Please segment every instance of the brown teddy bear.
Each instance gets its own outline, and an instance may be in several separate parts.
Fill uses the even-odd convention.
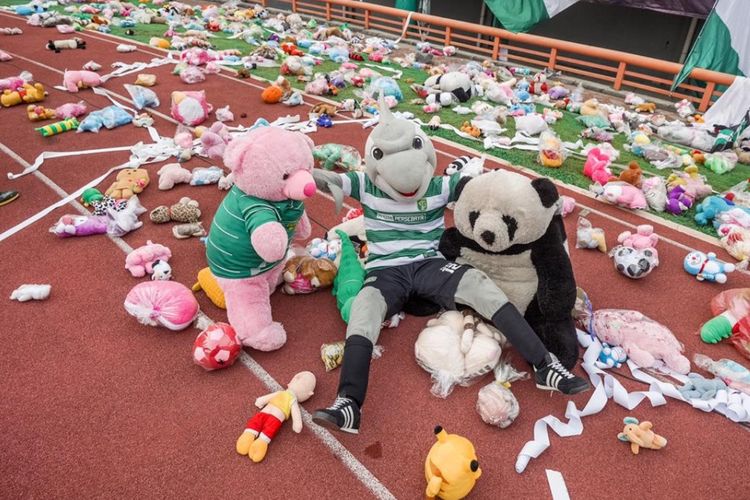
[[[126,168],[119,172],[114,183],[106,190],[105,195],[117,199],[128,199],[134,195],[142,192],[149,183],[149,177],[147,169],[135,168]]]
[[[330,116],[334,116],[337,112],[338,109],[336,105],[324,103],[320,103],[312,107],[310,112],[319,115],[326,114]]]
[[[320,288],[324,288],[332,286],[335,277],[337,273],[337,267],[331,260],[324,258],[317,259],[310,256],[294,256],[287,261],[284,267],[283,273],[284,285],[282,291],[287,294],[298,294],[311,293]]]
[[[628,168],[622,171],[619,176],[619,180],[626,182],[636,187],[640,188],[642,183],[642,170],[636,161],[631,161],[628,166]]]
[[[640,113],[643,112],[654,113],[656,109],[656,104],[654,103],[644,103],[640,104],[635,107],[635,111]]]
[[[156,224],[166,223],[171,221],[185,223],[192,223],[199,222],[201,215],[198,202],[187,197],[182,197],[179,202],[170,207],[164,206],[160,206],[154,209],[150,214],[150,220]]]

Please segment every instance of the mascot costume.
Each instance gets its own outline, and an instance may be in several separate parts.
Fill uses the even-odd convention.
[[[354,300],[349,319],[337,398],[330,407],[316,411],[313,418],[318,424],[350,433],[358,433],[361,408],[365,400],[373,345],[377,342],[382,324],[386,318],[412,307],[434,306],[452,310],[459,304],[467,306],[492,322],[534,368],[536,384],[538,388],[574,394],[590,388],[586,381],[572,374],[549,352],[521,314],[500,289],[482,272],[469,266],[448,261],[438,251],[438,244],[445,229],[444,214],[447,204],[455,200],[460,185],[470,178],[434,176],[436,156],[432,143],[419,127],[410,121],[393,117],[381,97],[379,122],[366,142],[366,171],[340,174],[318,169],[312,171],[318,188],[332,194],[339,210],[346,194],[362,204],[369,253],[367,259],[365,285]],[[548,179],[536,179],[535,187],[543,203],[557,190]]]

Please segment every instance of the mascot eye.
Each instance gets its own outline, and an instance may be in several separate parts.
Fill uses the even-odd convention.
[[[371,153],[373,157],[377,160],[378,160],[382,159],[383,155],[384,155],[382,150],[381,149],[376,147],[376,148],[373,149]]]
[[[287,180],[289,178],[289,174],[288,173],[284,173],[286,174],[283,174],[282,178],[283,180]]]
[[[413,141],[412,146],[415,149],[422,149],[423,145],[423,142],[421,138],[419,137],[415,137]]]

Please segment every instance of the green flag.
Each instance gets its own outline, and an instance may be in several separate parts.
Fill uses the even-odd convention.
[[[540,22],[550,18],[579,1],[580,0],[484,0],[487,6],[502,25],[506,29],[513,32],[523,32],[527,31]]]
[[[691,71],[697,67],[737,75],[746,76],[750,75],[750,28],[748,24],[750,8],[750,0],[718,0],[710,14],[681,71],[675,79],[672,85],[672,91],[690,75]]]

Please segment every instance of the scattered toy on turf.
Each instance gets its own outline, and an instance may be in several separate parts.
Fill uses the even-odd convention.
[[[75,93],[84,88],[98,87],[108,79],[92,71],[81,70],[79,71],[67,70],[64,72],[63,85],[66,88],[68,92]]]
[[[4,107],[9,107],[24,103],[28,104],[43,101],[46,95],[43,85],[39,83],[23,83],[21,86],[13,88],[4,89],[0,98],[0,103]]]
[[[214,107],[208,103],[206,99],[205,91],[174,91],[171,95],[171,116],[182,124],[189,126],[195,126],[199,125],[206,120]]]
[[[721,213],[735,207],[735,203],[721,196],[708,196],[696,205],[696,211],[694,219],[698,225],[706,225],[711,222]]]
[[[684,398],[689,400],[696,399],[707,401],[715,398],[718,392],[727,390],[727,385],[721,378],[707,379],[696,373],[690,373],[686,382],[678,389],[680,393]]]
[[[232,365],[240,355],[242,346],[238,339],[234,330],[229,324],[220,322],[212,324],[202,331],[197,337],[193,346],[193,362],[208,371],[226,368]]]
[[[639,422],[635,417],[626,417],[622,420],[625,425],[622,432],[617,436],[620,441],[629,442],[633,454],[637,455],[642,448],[657,450],[664,448],[667,444],[667,440],[663,437],[652,432],[653,423],[647,421]]]
[[[639,165],[636,161],[631,161],[626,169],[621,172],[619,176],[619,180],[626,182],[636,187],[641,188],[642,184],[642,179],[643,175],[642,170]]]
[[[146,87],[153,87],[156,83],[156,75],[150,74],[138,74],[134,84]]]
[[[595,363],[597,367],[602,369],[615,368],[620,368],[627,360],[627,353],[621,346],[611,346],[606,343],[602,343],[602,349],[598,358]]]
[[[589,188],[598,196],[602,198],[609,203],[634,210],[646,209],[648,205],[644,192],[628,183],[620,181],[611,181],[602,186],[597,183]]]
[[[644,224],[636,226],[636,232],[624,231],[618,236],[617,241],[624,246],[634,248],[640,250],[652,248],[656,254],[655,248],[659,240],[658,234],[654,233],[654,228],[650,225]]]
[[[158,190],[171,190],[176,184],[183,183],[189,183],[192,177],[192,173],[177,163],[170,163],[161,167],[157,173],[159,177],[158,184]]]
[[[172,256],[170,249],[163,245],[154,243],[150,240],[147,240],[146,244],[133,250],[126,256],[125,263],[125,269],[129,271],[133,277],[141,277],[154,272],[153,267],[156,262],[167,262]]]
[[[209,185],[218,183],[225,173],[219,166],[211,166],[209,167],[197,167],[193,169],[190,181],[190,185],[194,186]]]
[[[641,249],[623,245],[618,245],[611,250],[609,254],[613,259],[615,269],[625,276],[632,279],[640,279],[645,277],[649,274],[659,265],[658,254],[655,248],[648,247]]]
[[[623,348],[631,360],[638,366],[642,368],[657,368],[663,364],[672,370],[682,374],[687,374],[690,370],[690,362],[683,354],[684,347],[667,327],[651,319],[639,312],[630,310],[600,309],[594,311],[591,319],[586,326],[590,333],[596,335],[600,341],[605,342],[611,346],[619,346]]]
[[[163,281],[172,279],[172,271],[171,267],[168,262],[162,260],[158,260],[153,263],[152,267],[151,280],[158,280]]]
[[[591,222],[586,217],[579,217],[576,234],[576,248],[597,249],[603,253],[607,253],[606,240],[603,229],[599,228],[594,228]]]
[[[19,301],[20,302],[24,302],[32,300],[45,300],[49,297],[51,290],[51,285],[47,284],[24,284],[15,289],[11,294],[10,299]]]
[[[185,239],[193,237],[203,237],[207,234],[200,221],[191,223],[177,224],[172,228],[173,236],[178,239]]]
[[[282,275],[284,282],[282,290],[285,294],[291,295],[312,293],[321,288],[326,288],[332,286],[337,272],[334,262],[326,258],[316,258],[309,256],[294,256],[285,262]]]
[[[721,359],[716,361],[702,354],[695,354],[693,360],[697,366],[713,374],[718,377],[726,383],[728,387],[735,389],[744,393],[750,396],[750,371],[742,365],[730,359]]]
[[[512,381],[528,378],[528,374],[524,372],[517,372],[510,363],[508,356],[504,356],[494,370],[495,380],[481,389],[478,394],[476,408],[483,421],[487,424],[502,428],[508,427],[518,416],[521,411],[517,400],[510,389]]]
[[[117,175],[116,180],[104,193],[106,196],[110,196],[115,199],[128,199],[134,195],[142,193],[149,183],[149,175],[147,170],[143,168],[127,168],[119,171]]]
[[[74,117],[78,118],[85,114],[87,109],[86,103],[84,101],[80,101],[76,103],[67,103],[57,107],[55,110],[55,117],[59,119],[65,119]]]
[[[461,156],[452,161],[445,169],[445,175],[450,176],[458,172],[463,176],[475,177],[485,172],[484,164],[485,160],[484,156],[477,157],[465,156]]]
[[[179,201],[169,207],[162,205],[152,210],[150,214],[150,220],[156,224],[160,224],[170,222],[191,223],[195,223],[199,221],[201,216],[201,212],[198,202],[187,197],[182,197]]]
[[[42,106],[32,104],[32,105],[27,106],[27,115],[29,119],[33,122],[38,121],[42,121],[52,119],[56,117],[56,111],[50,108],[46,108]]]
[[[127,295],[124,304],[126,311],[144,325],[153,326],[161,326],[176,331],[183,330],[191,325],[198,315],[199,311],[199,305],[191,291],[183,285],[174,281],[147,281],[135,285]]]
[[[448,434],[441,426],[437,426],[434,431],[437,441],[431,448],[425,461],[425,476],[427,483],[425,493],[426,499],[459,500],[467,496],[473,488],[482,473],[474,447],[468,439],[455,434]]]
[[[716,254],[711,251],[707,254],[699,251],[692,251],[684,259],[684,266],[685,271],[694,276],[699,281],[708,281],[723,284],[727,282],[727,274],[735,271],[735,265],[717,259]]]
[[[614,178],[609,168],[611,161],[610,156],[598,148],[594,148],[590,150],[583,168],[583,174],[591,179],[595,182],[603,186]]]
[[[199,271],[197,277],[197,282],[193,285],[192,289],[194,292],[203,291],[213,304],[222,309],[226,309],[226,303],[224,295],[218,283],[208,267],[206,267]]]
[[[69,49],[86,49],[86,43],[82,38],[76,38],[61,40],[49,40],[46,46],[47,49],[59,54],[62,50]]]
[[[64,120],[40,127],[35,129],[37,131],[44,137],[48,137],[70,131],[76,130],[80,124],[76,118],[69,118]]]
[[[104,217],[89,215],[64,215],[48,230],[59,237],[64,238],[75,236],[86,236],[106,233],[108,228],[106,218]]]
[[[241,455],[247,455],[253,462],[258,463],[265,458],[269,444],[285,421],[291,418],[294,433],[301,433],[303,424],[299,403],[306,401],[313,395],[316,384],[316,378],[312,373],[304,371],[296,374],[288,385],[286,390],[276,392],[257,398],[254,405],[262,410],[248,421],[245,430],[236,442],[236,451]]]

